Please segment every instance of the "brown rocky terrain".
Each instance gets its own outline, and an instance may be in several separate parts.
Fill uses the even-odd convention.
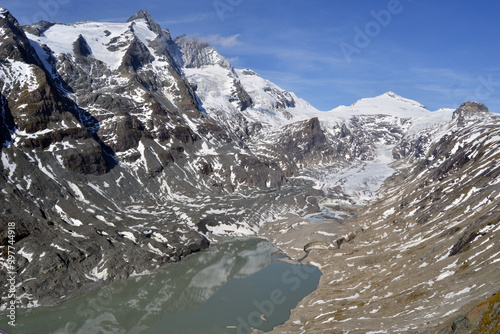
[[[272,333],[362,333],[369,332],[462,333],[473,331],[480,333],[495,332],[500,324],[498,309],[500,246],[500,169],[498,164],[500,141],[497,116],[486,122],[474,121],[466,115],[472,110],[479,112],[485,107],[471,102],[461,106],[455,113],[455,121],[459,124],[433,145],[425,158],[412,164],[398,163],[397,172],[385,182],[378,194],[378,200],[355,211],[354,217],[343,222],[329,221],[313,223],[297,217],[284,219],[266,226],[261,233],[296,260],[306,255],[300,262],[317,265],[323,273],[318,289],[299,304],[286,324],[275,329]]]

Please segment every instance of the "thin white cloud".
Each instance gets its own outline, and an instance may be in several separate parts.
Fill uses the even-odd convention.
[[[417,89],[425,91],[443,94],[452,95],[453,93],[457,95],[463,95],[467,92],[463,89],[458,90],[458,87],[453,87],[445,86],[433,83],[422,83],[420,84],[416,84],[414,87]]]
[[[203,37],[203,40],[214,46],[220,46],[226,48],[230,48],[234,47],[239,46],[243,43],[238,40],[240,34],[236,34],[231,36],[224,37],[219,34],[215,34],[217,35],[212,35]]]
[[[99,19],[98,22],[108,23],[109,22],[113,22],[122,23],[129,19],[130,17],[131,16],[126,17],[124,16],[122,17],[110,17],[102,19]]]
[[[470,81],[471,77],[470,76],[450,68],[431,68],[433,67],[426,68],[420,67],[418,68],[411,68],[410,70],[417,74],[424,76],[430,76],[436,80],[436,78],[449,79],[459,81]]]
[[[156,21],[161,25],[170,26],[170,25],[183,24],[187,24],[192,23],[201,22],[213,19],[215,18],[215,14],[213,13],[200,13],[196,14],[190,15],[174,18],[176,19],[165,19],[160,21]]]
[[[270,57],[275,59],[279,59],[283,64],[287,64],[288,67],[296,70],[309,70],[316,69],[320,66],[323,66],[327,69],[343,67],[346,61],[342,58],[336,57],[336,55],[326,52],[317,52],[294,46],[274,44],[275,45],[265,44],[245,43],[245,47],[237,49],[240,56],[246,56],[261,57],[262,60]]]

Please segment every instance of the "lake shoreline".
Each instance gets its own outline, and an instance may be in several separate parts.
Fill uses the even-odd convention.
[[[117,281],[81,295],[76,296],[56,306],[25,309],[18,309],[18,323],[15,333],[32,333],[31,327],[49,333],[63,333],[68,332],[66,327],[91,332],[118,333],[120,328],[126,331],[142,332],[149,327],[148,333],[162,333],[165,326],[177,326],[178,330],[187,329],[196,325],[192,320],[196,318],[208,328],[205,332],[220,333],[220,328],[225,328],[230,334],[232,329],[242,329],[246,332],[255,327],[268,331],[284,323],[290,315],[290,311],[305,296],[313,291],[318,284],[321,273],[316,267],[300,265],[289,261],[281,251],[266,240],[258,237],[227,238],[219,243],[213,243],[209,250],[194,254],[159,273],[141,275]],[[224,309],[228,307],[227,311],[212,313],[216,310]],[[46,324],[46,319],[52,320]],[[0,321],[0,327],[5,326]]]

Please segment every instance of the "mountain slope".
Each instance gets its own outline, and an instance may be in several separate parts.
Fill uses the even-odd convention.
[[[3,33],[0,84],[2,91],[2,203],[2,226],[15,221],[19,235],[16,240],[19,280],[23,283],[22,304],[34,300],[41,304],[51,304],[104,282],[146,271],[156,270],[164,263],[178,260],[185,255],[208,246],[205,223],[200,222],[214,206],[211,196],[227,194],[239,186],[276,186],[283,183],[281,170],[260,161],[250,152],[246,151],[214,122],[197,109],[197,101],[191,88],[168,54],[169,35],[157,29],[145,13],[135,16],[126,24],[105,24],[84,22],[68,25],[43,22],[26,28],[26,35],[8,11],[3,11],[0,19]],[[6,229],[2,229],[2,240],[7,241]]]
[[[379,199],[357,210],[355,220],[343,222],[357,234],[348,238],[337,247],[331,247],[327,250],[312,248],[304,262],[317,264],[324,273],[317,291],[305,298],[293,314],[288,324],[273,331],[279,333],[288,331],[314,333],[379,330],[393,332],[430,332],[448,319],[454,319],[476,302],[489,298],[500,290],[500,281],[496,278],[500,259],[500,191],[499,180],[500,170],[498,160],[500,141],[498,130],[499,117],[488,113],[484,106],[477,103],[465,103],[457,109],[446,133],[432,145],[425,157],[412,164],[399,164],[394,175],[386,180],[379,193]],[[286,248],[297,248],[299,240],[281,240],[274,242],[282,242]],[[454,328],[442,329],[444,333],[452,332]],[[335,243],[327,238],[322,243]],[[309,242],[317,240],[313,234]],[[271,241],[277,236],[270,234]]]
[[[319,264],[325,274],[317,292],[303,301],[310,313],[295,313],[287,329],[321,331],[326,328],[369,329],[393,328],[386,324],[369,322],[380,316],[394,316],[403,328],[412,328],[417,314],[435,319],[457,314],[445,304],[442,311],[428,308],[423,299],[464,295],[457,307],[492,293],[498,283],[467,285],[468,279],[486,280],[498,258],[496,246],[498,193],[497,185],[498,119],[478,103],[466,103],[456,110],[445,109],[431,112],[419,103],[389,92],[323,113],[306,102],[247,69],[236,69],[210,45],[190,35],[172,39],[168,30],[161,28],[145,10],[137,13],[124,23],[80,22],[69,24],[42,22],[22,28],[7,10],[0,10],[1,165],[0,174],[0,236],[6,245],[8,223],[16,225],[16,268],[20,285],[18,293],[21,305],[54,304],[79,293],[117,279],[159,270],[166,264],[207,247],[221,236],[264,234],[298,259],[307,243],[279,241],[299,235],[309,243],[307,260]],[[311,218],[320,211],[335,210],[335,221],[315,224],[276,220],[286,214]],[[385,304],[397,301],[411,304],[415,307],[399,315]],[[358,290],[359,276],[372,283],[369,289]],[[452,264],[463,266],[473,255],[482,260],[458,270]],[[391,279],[393,293],[388,297],[381,282]],[[412,280],[402,279],[422,272],[415,291]],[[456,277],[460,291],[444,285]],[[314,244],[330,249],[317,254]],[[433,281],[424,292],[424,278]],[[347,321],[338,310],[358,321]],[[376,272],[388,264],[387,273]],[[332,290],[330,282],[340,284]],[[342,249],[332,252],[332,245]],[[0,265],[7,266],[3,256]]]

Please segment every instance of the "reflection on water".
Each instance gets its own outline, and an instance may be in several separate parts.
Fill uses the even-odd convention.
[[[57,307],[51,308],[38,308],[30,311],[18,310],[17,315],[15,333],[138,333],[250,333],[250,327],[269,330],[288,319],[290,310],[305,296],[313,291],[318,284],[320,271],[313,266],[301,266],[273,260],[278,250],[266,241],[253,239],[227,241],[211,247],[209,251],[194,255],[182,262],[169,267],[165,272],[123,280],[104,287],[99,290],[72,299]],[[0,328],[8,329],[2,319]]]

